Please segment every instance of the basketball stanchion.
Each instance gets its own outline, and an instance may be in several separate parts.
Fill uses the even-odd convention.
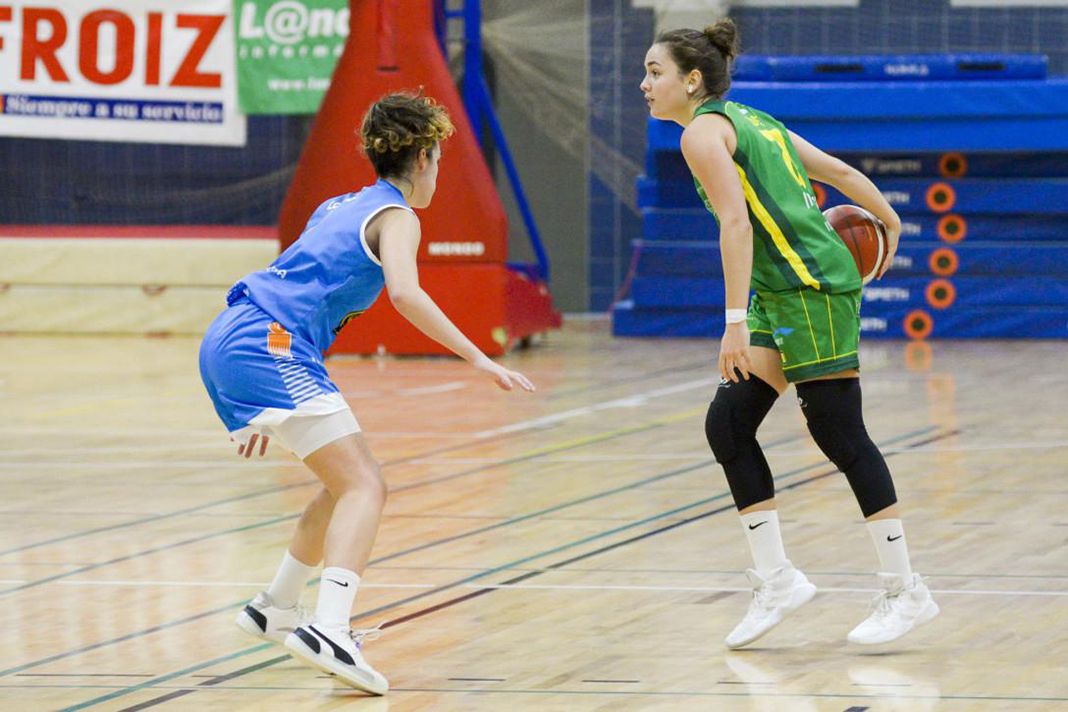
[[[942,277],[949,277],[955,274],[959,267],[959,258],[956,252],[952,248],[944,247],[932,251],[928,263],[930,269],[933,274]]]
[[[903,324],[905,334],[911,339],[918,340],[922,340],[929,336],[933,330],[934,324],[932,317],[925,311],[920,308],[909,313],[905,318]]]
[[[955,152],[951,152],[942,155],[939,160],[938,165],[938,169],[941,176],[948,178],[961,178],[966,174],[968,167],[967,159],[963,154]]]
[[[953,244],[957,243],[964,239],[967,234],[967,222],[962,216],[955,214],[947,214],[940,218],[937,223],[936,228],[939,237],[945,242]]]
[[[925,196],[927,208],[936,213],[945,213],[952,209],[956,201],[956,193],[952,186],[947,183],[941,182],[933,183],[927,190]]]
[[[956,300],[956,289],[950,281],[942,278],[931,281],[925,291],[926,302],[932,307],[936,309],[945,309],[951,306]]]

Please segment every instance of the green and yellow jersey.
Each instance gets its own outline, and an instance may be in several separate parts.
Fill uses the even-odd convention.
[[[737,146],[733,158],[743,189],[754,236],[754,253],[751,286],[755,291],[778,292],[807,287],[831,295],[860,289],[861,279],[850,252],[826,221],[818,205],[812,186],[783,124],[764,112],[730,101],[712,100],[699,107],[694,115],[717,113],[725,116],[733,123],[737,136]],[[716,216],[704,189],[694,175],[696,190],[707,209]]]

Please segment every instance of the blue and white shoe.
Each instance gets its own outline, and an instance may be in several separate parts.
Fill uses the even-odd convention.
[[[362,655],[361,646],[363,641],[375,638],[381,633],[378,629],[364,630],[337,630],[322,628],[313,623],[298,627],[285,638],[285,646],[295,658],[322,671],[336,676],[347,685],[374,695],[383,695],[389,690],[389,683],[385,677],[369,665]]]
[[[303,609],[298,606],[287,608],[278,608],[266,592],[260,592],[238,615],[235,622],[245,632],[255,637],[282,645],[287,635],[297,628],[305,616]]]

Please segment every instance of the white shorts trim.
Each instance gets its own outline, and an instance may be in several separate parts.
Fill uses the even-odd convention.
[[[255,417],[248,426],[230,433],[233,439],[243,445],[247,443],[253,434],[261,434],[271,437],[302,460],[320,448],[338,439],[362,431],[353,413],[339,393],[331,393],[318,396],[302,403],[295,409],[268,408]]]

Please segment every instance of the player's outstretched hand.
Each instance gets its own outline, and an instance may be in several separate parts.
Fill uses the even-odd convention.
[[[247,459],[251,457],[256,448],[257,440],[259,440],[259,456],[262,457],[265,455],[269,441],[269,436],[257,434],[252,435],[246,444],[239,444],[238,455],[243,456]]]
[[[477,369],[486,373],[492,377],[500,388],[507,391],[511,391],[516,385],[528,392],[536,391],[534,385],[520,372],[507,369],[494,362],[487,357],[484,357],[474,364]]]

